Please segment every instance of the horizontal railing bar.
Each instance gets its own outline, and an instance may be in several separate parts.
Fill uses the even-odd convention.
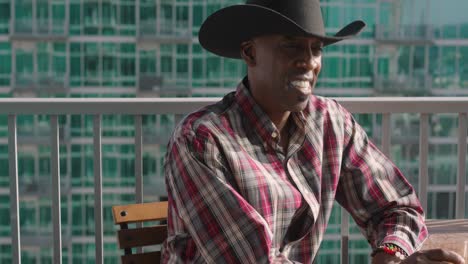
[[[219,101],[222,98],[52,98],[9,98],[7,99],[0,99],[0,114],[104,114],[185,114],[212,103]],[[464,113],[468,107],[468,98],[464,97],[383,97],[371,98],[367,97],[345,98],[336,97],[335,99],[346,108],[353,113]]]
[[[144,114],[184,114],[220,100],[220,98],[140,98],[98,98],[56,98],[52,99],[36,98],[20,99],[10,98],[7,100],[0,99],[0,114],[93,114],[127,114],[131,115]]]

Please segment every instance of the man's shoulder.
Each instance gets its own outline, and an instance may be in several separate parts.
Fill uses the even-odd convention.
[[[226,113],[232,109],[234,102],[234,95],[231,93],[223,97],[223,99],[213,104],[208,105],[189,114],[184,117],[176,126],[174,130],[173,138],[182,137],[193,136],[197,133],[197,136],[209,136],[207,135],[220,128],[223,124],[223,119],[225,119]]]

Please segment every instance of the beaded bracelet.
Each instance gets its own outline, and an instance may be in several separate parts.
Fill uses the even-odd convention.
[[[393,255],[397,257],[402,260],[406,258],[407,256],[406,252],[402,250],[399,246],[396,245],[391,243],[386,243],[381,246],[377,248],[380,249],[384,252],[388,254]]]

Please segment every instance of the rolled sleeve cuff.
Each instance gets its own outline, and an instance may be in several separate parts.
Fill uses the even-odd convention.
[[[413,254],[416,250],[414,246],[409,242],[405,239],[401,238],[401,236],[393,235],[388,235],[378,244],[376,249],[374,249],[374,251],[384,244],[388,243],[393,244],[399,247],[409,256]]]

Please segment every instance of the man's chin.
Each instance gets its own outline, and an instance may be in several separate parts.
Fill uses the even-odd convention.
[[[290,107],[290,111],[293,112],[300,112],[304,110],[307,106],[310,99],[309,95],[307,98],[300,98],[303,100],[298,100],[300,101]]]

